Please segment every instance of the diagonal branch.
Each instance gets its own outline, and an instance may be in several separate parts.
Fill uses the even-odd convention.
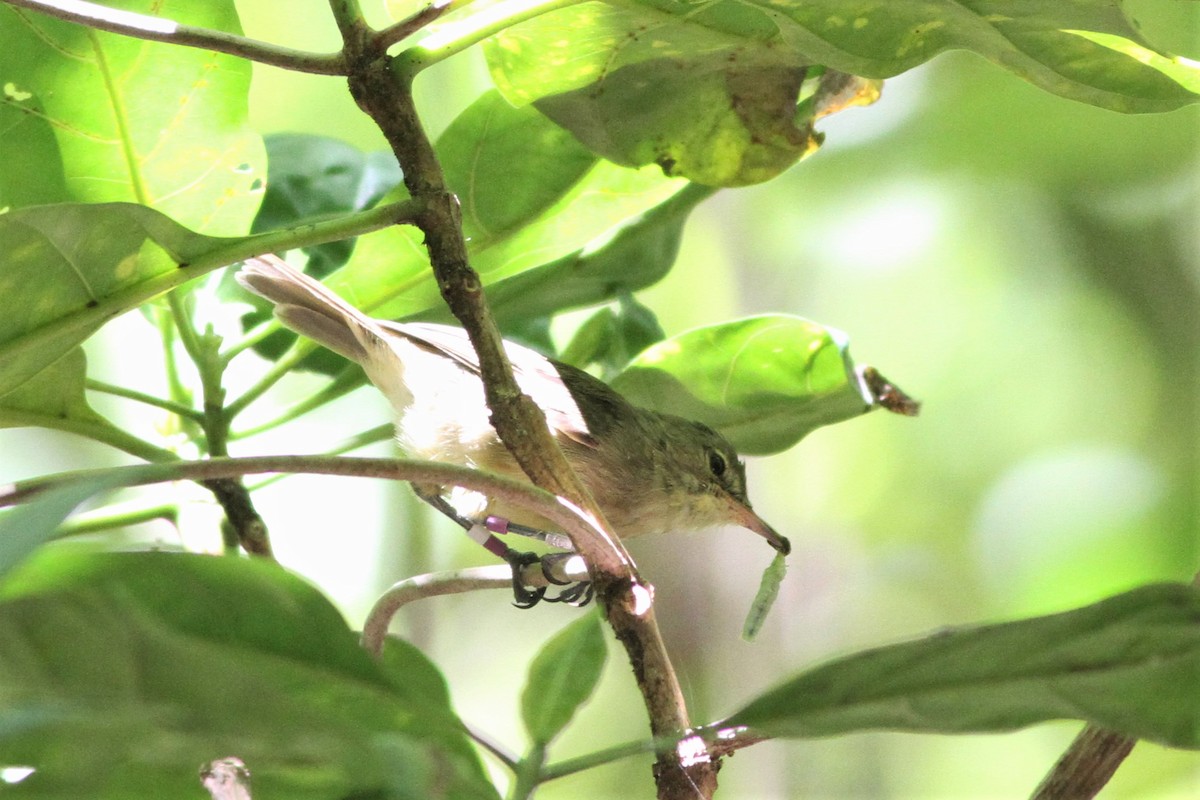
[[[567,529],[578,552],[584,557],[611,627],[627,652],[656,737],[677,734],[691,727],[682,691],[653,616],[652,588],[642,583],[629,556],[550,435],[542,410],[517,387],[497,328],[482,291],[482,281],[469,264],[458,200],[449,190],[434,149],[418,117],[411,91],[414,72],[402,68],[403,58],[391,60],[363,21],[355,0],[329,0],[343,37],[350,91],[360,108],[376,122],[400,163],[410,195],[429,202],[418,223],[425,234],[431,264],[444,300],[467,332],[478,357],[493,428],[533,483],[571,502],[592,524],[587,531]],[[659,798],[707,798],[715,791],[718,765],[702,747],[688,757],[667,752],[659,756],[654,769]]]
[[[7,5],[34,11],[66,21],[81,24],[91,28],[142,39],[204,49],[242,57],[254,61],[291,70],[323,75],[341,75],[346,72],[341,53],[318,54],[288,48],[230,33],[183,24],[167,19],[113,8],[83,0],[3,0]]]

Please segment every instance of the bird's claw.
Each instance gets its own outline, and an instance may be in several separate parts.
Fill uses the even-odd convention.
[[[554,585],[565,587],[556,597],[543,597],[547,602],[564,603],[580,607],[587,605],[593,599],[593,587],[591,581],[581,581],[559,580],[550,567],[553,562],[559,562],[569,558],[574,557],[575,553],[555,553],[547,555],[542,558],[543,572],[548,582]]]
[[[505,559],[512,569],[514,606],[524,609],[531,608],[541,601],[552,603],[566,603],[581,608],[593,599],[593,585],[588,581],[559,580],[550,565],[574,554],[550,554],[543,556],[530,552],[522,552],[510,548],[505,554]],[[549,583],[566,588],[554,596],[547,596],[545,587],[529,588],[522,582],[521,575],[524,568],[535,563],[541,563],[543,573]]]
[[[519,608],[526,609],[531,608],[545,597],[546,587],[530,588],[525,586],[521,578],[521,574],[524,567],[540,562],[540,558],[536,553],[519,551],[510,548],[505,555],[505,559],[512,569],[512,578],[514,598],[514,605]]]

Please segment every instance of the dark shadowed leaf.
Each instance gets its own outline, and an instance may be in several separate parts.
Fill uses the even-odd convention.
[[[264,138],[268,160],[268,182],[262,204],[254,221],[252,232],[256,233],[293,226],[302,222],[334,214],[358,211],[372,206],[401,182],[401,173],[394,156],[389,152],[366,153],[340,140],[310,134],[275,134]],[[353,240],[343,240],[305,249],[311,259],[305,270],[321,279],[345,262],[353,247]]]
[[[495,798],[470,745],[441,693],[403,684],[407,665],[426,676],[431,666],[408,650],[395,650],[382,668],[368,657],[332,605],[313,588],[272,564],[244,559],[157,553],[82,555],[46,550],[0,585],[0,686],[0,763],[29,765],[37,770],[19,787],[31,797],[149,798],[198,796],[198,766],[218,758],[238,757],[252,772],[255,797]]]

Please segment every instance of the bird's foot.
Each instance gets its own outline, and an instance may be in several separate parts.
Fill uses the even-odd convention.
[[[554,585],[565,587],[554,597],[543,597],[547,602],[564,603],[578,607],[582,607],[588,604],[593,598],[593,584],[589,581],[582,581],[562,580],[557,577],[555,567],[576,556],[572,553],[553,553],[542,557],[541,562],[547,581]]]
[[[524,567],[540,562],[541,558],[538,554],[531,552],[523,552],[508,548],[504,554],[505,559],[512,569],[512,580],[515,606],[524,609],[531,608],[545,597],[546,587],[531,588],[526,586],[522,580],[521,574]]]

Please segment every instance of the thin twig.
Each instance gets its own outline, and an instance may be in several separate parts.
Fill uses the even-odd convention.
[[[381,654],[383,643],[392,620],[402,607],[418,600],[437,596],[489,589],[511,589],[513,585],[513,570],[507,565],[497,565],[414,576],[396,583],[381,595],[366,617],[361,641],[366,650],[377,657]],[[581,558],[576,557],[550,563],[551,577],[560,584],[587,581],[589,577],[586,566]],[[525,586],[534,587],[548,586],[551,582],[543,570],[543,564],[539,562],[525,566],[519,578]]]
[[[203,414],[192,408],[168,399],[156,397],[139,391],[89,378],[84,385],[86,389],[130,400],[152,406],[196,422],[200,422]]]
[[[507,767],[511,771],[515,770],[518,762],[518,757],[511,753],[491,737],[474,726],[464,722],[464,726],[471,739]]]
[[[377,32],[374,36],[373,46],[381,50],[385,50],[409,37],[442,16],[449,11],[457,4],[455,0],[436,0],[408,17]]]
[[[583,2],[583,0],[507,0],[491,4],[458,20],[441,25],[422,40],[398,54],[399,68],[411,76],[424,69],[472,47],[487,38],[517,23],[563,8]]]
[[[1136,744],[1136,740],[1089,724],[1082,730],[1032,795],[1032,800],[1090,800],[1105,786]]]
[[[169,19],[116,9],[83,0],[2,0],[5,4],[38,12],[52,17],[92,28],[135,38],[215,51],[290,70],[322,75],[345,75],[345,66],[340,53],[318,54],[288,48],[230,33],[178,23]]]

